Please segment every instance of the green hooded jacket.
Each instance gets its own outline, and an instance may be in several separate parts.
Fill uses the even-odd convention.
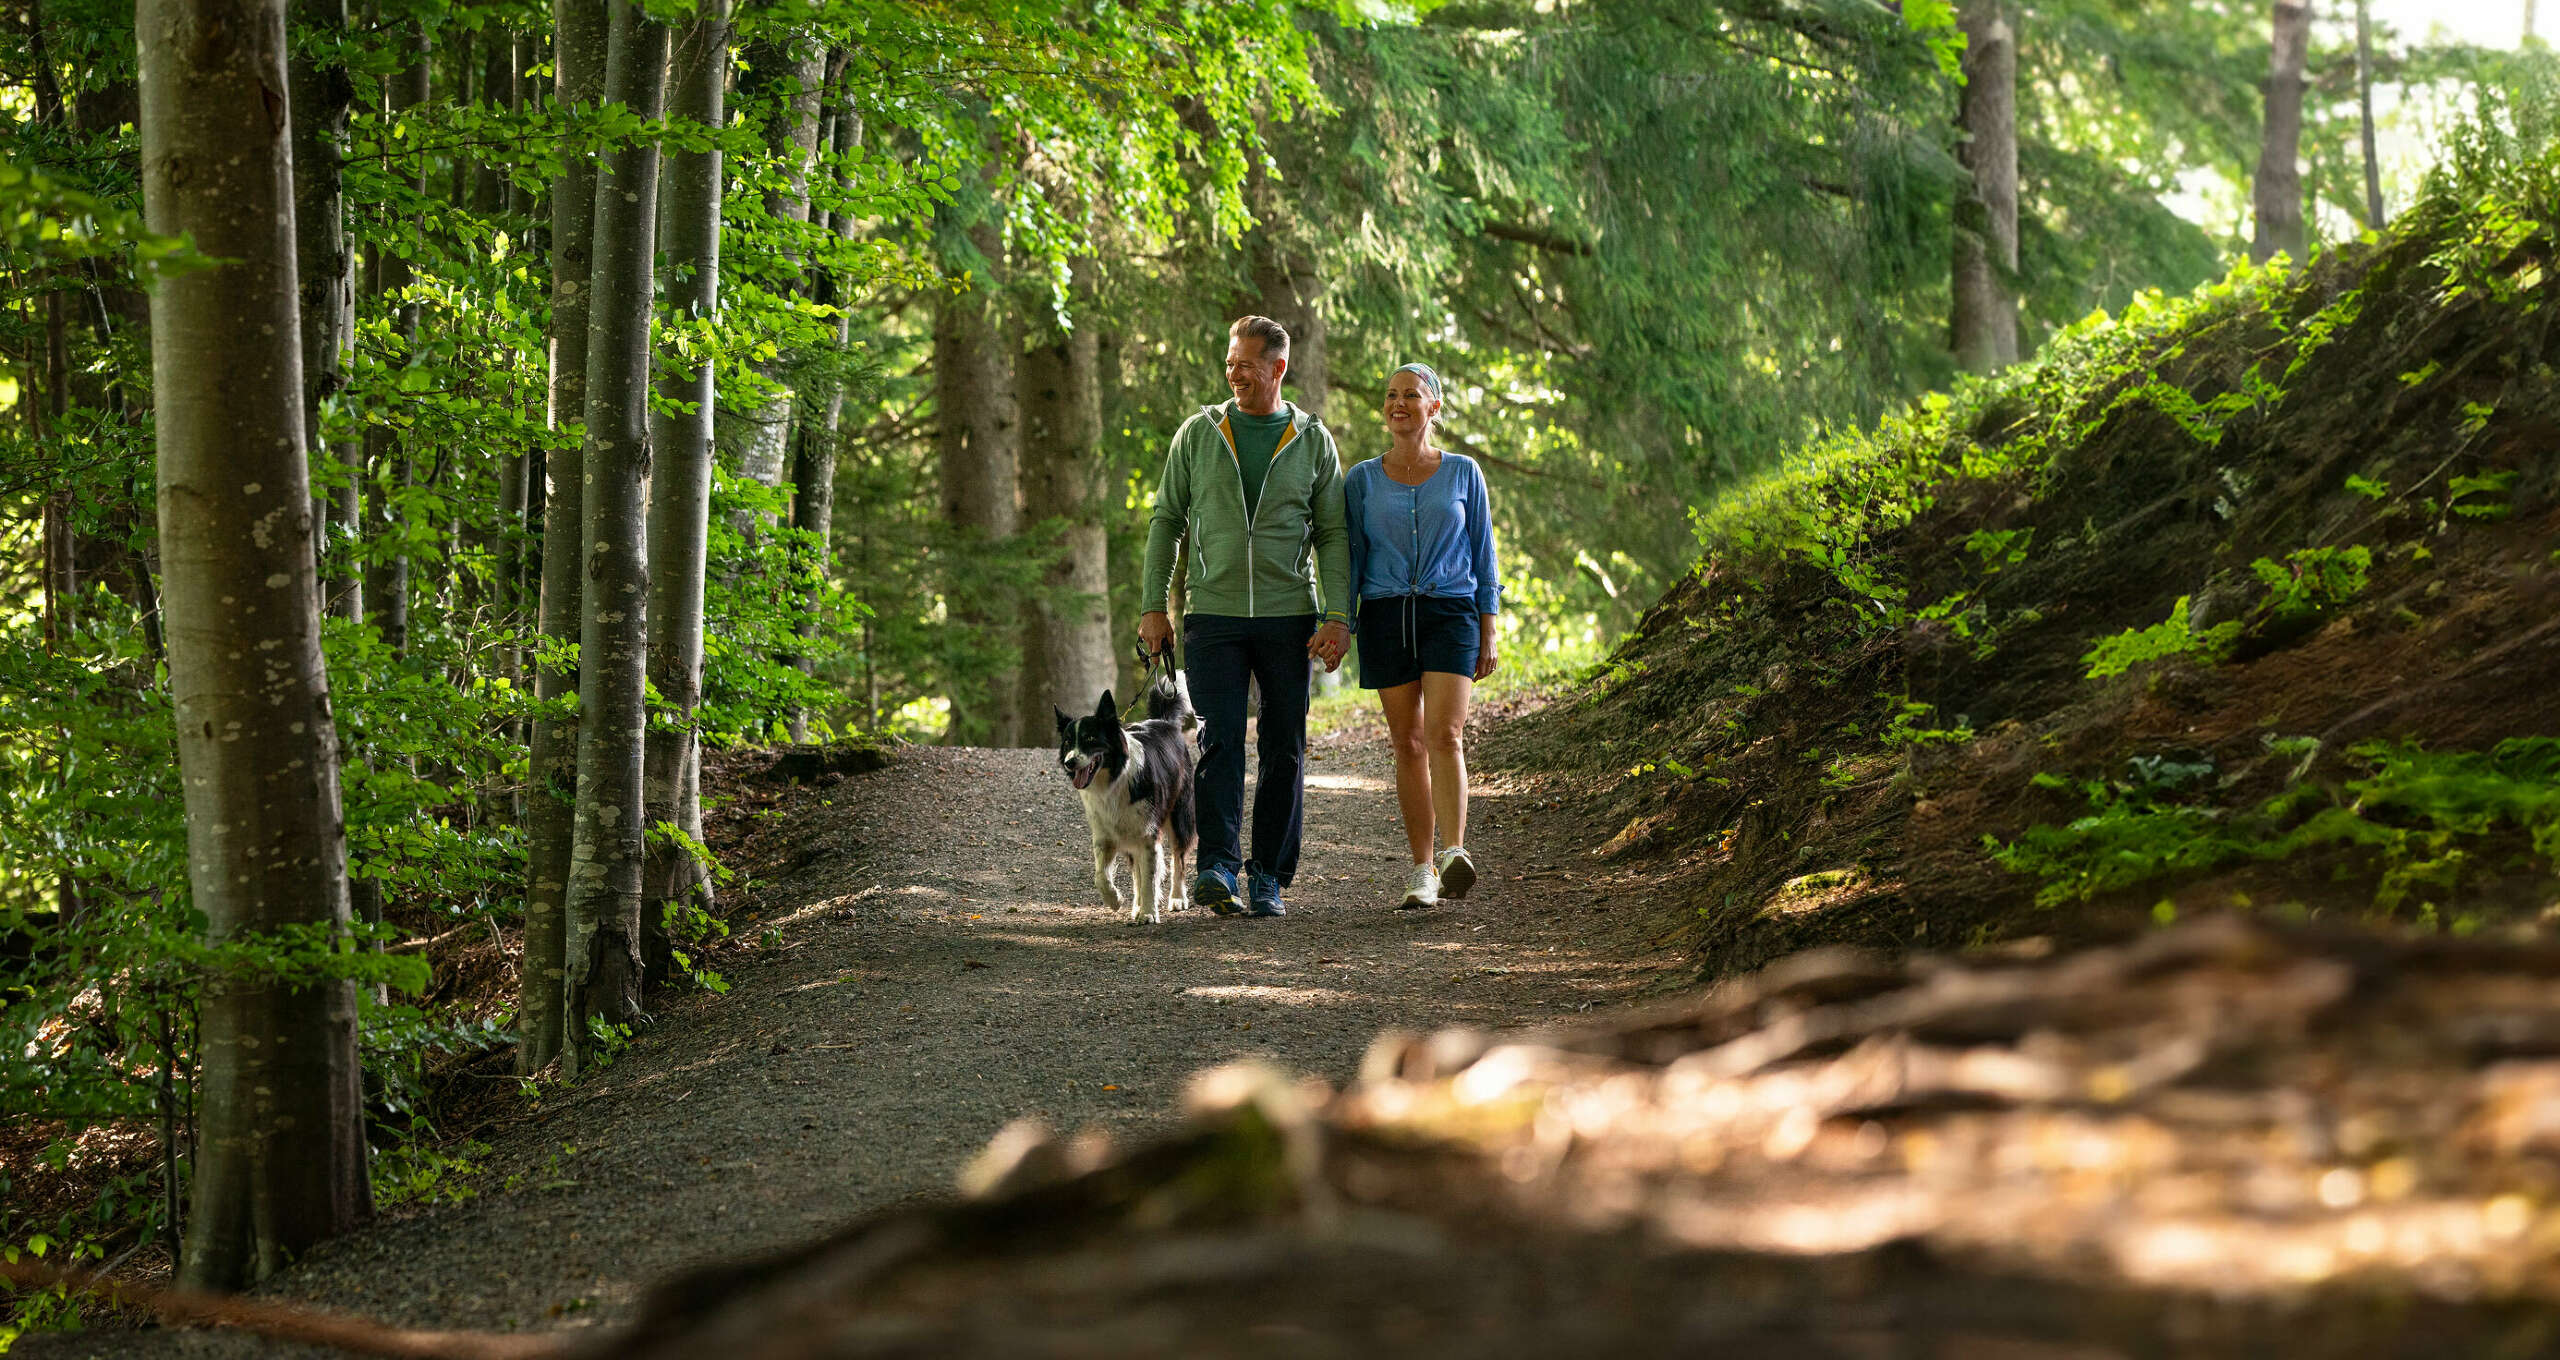
[[[1317,418],[1292,404],[1290,426],[1281,438],[1250,523],[1245,508],[1241,468],[1234,448],[1230,402],[1208,407],[1186,420],[1174,436],[1153,504],[1141,583],[1142,611],[1165,611],[1178,545],[1187,538],[1191,548],[1186,609],[1195,614],[1269,617],[1321,613],[1326,621],[1349,622],[1352,588],[1341,472],[1333,437]]]

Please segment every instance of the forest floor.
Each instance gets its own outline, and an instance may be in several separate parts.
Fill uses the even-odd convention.
[[[762,946],[722,951],[730,992],[682,995],[604,1072],[489,1132],[464,1200],[402,1211],[317,1253],[261,1292],[404,1325],[503,1330],[593,1325],[625,1317],[642,1286],[674,1269],[788,1246],[877,1208],[952,1196],[956,1171],[1008,1121],[1032,1115],[1061,1130],[1100,1129],[1122,1143],[1172,1127],[1190,1073],[1247,1056],[1344,1085],[1379,1030],[1515,1026],[1591,1010],[1688,983],[1695,966],[1670,945],[1644,879],[1597,869],[1580,853],[1608,831],[1495,775],[1478,777],[1469,842],[1486,874],[1467,901],[1424,912],[1395,910],[1406,860],[1383,736],[1371,725],[1320,737],[1309,768],[1305,855],[1285,920],[1222,919],[1191,909],[1141,927],[1094,899],[1082,812],[1047,750],[903,749],[885,770],[744,798],[743,834],[721,853],[765,875],[752,889]],[[27,1338],[19,1355],[281,1355],[288,1351],[217,1333],[97,1332]]]

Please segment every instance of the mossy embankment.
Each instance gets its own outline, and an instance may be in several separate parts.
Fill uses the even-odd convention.
[[[1653,858],[1683,934],[1714,973],[1741,971],[1815,942],[1940,947],[2029,936],[2090,937],[2209,907],[2392,918],[2458,930],[2539,916],[2560,898],[2560,386],[2552,327],[2560,308],[2560,216],[2551,158],[2447,175],[2384,239],[2328,253],[2303,269],[2243,270],[2187,299],[2146,299],[2121,317],[2085,322],[2030,364],[1808,449],[1779,471],[1697,512],[1703,556],[1585,687],[1496,736],[1486,762],[1578,784],[1623,830],[1599,853]]]

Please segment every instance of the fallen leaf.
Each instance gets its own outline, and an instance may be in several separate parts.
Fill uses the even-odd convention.
[[[1107,1091],[1116,1091],[1121,1089],[1117,1084],[1105,1084],[1101,1089]]]

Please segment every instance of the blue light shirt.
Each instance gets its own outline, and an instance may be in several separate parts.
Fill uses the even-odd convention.
[[[1347,525],[1350,531],[1351,574],[1360,600],[1418,595],[1471,600],[1479,614],[1499,613],[1500,589],[1486,483],[1477,462],[1463,454],[1444,452],[1439,467],[1419,486],[1405,486],[1386,474],[1380,458],[1354,465],[1344,480]]]

